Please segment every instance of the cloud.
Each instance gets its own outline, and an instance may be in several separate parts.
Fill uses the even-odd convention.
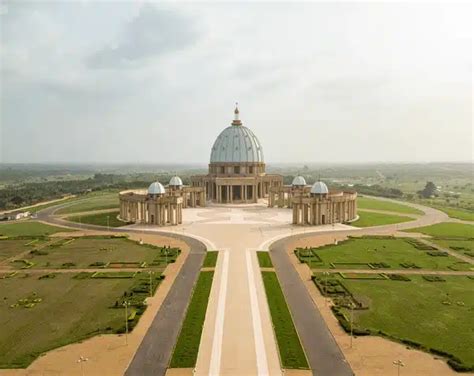
[[[158,9],[149,3],[142,6],[138,15],[126,25],[124,33],[118,42],[114,45],[110,45],[103,48],[90,55],[86,60],[87,65],[92,68],[123,68],[134,66],[134,63],[143,61],[144,59],[162,56],[168,53],[184,49],[192,45],[197,41],[198,37],[194,22],[176,10]]]

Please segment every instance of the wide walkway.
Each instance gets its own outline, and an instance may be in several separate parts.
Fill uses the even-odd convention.
[[[208,307],[195,373],[197,375],[282,375],[278,352],[263,284],[255,252],[276,237],[307,232],[306,228],[295,228],[289,224],[291,211],[287,210],[269,209],[263,206],[243,207],[216,207],[193,209],[182,227],[167,228],[167,230],[206,240],[211,243],[213,248],[221,251]],[[321,364],[325,364],[327,369],[340,369],[345,371],[333,375],[353,375],[336,343],[328,341],[324,338],[319,341],[319,345],[313,349],[305,350],[320,354],[335,353],[339,355],[323,361],[316,367],[321,370]],[[343,225],[328,225],[314,228],[319,231],[347,231],[354,228]],[[149,230],[151,226],[133,225],[134,230]],[[318,325],[327,333],[323,319],[319,318]],[[314,305],[310,310],[315,312]]]

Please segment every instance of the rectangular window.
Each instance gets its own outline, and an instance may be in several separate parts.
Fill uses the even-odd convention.
[[[240,166],[234,166],[234,173],[236,174],[240,174]]]
[[[252,174],[253,174],[254,170],[254,167],[253,166],[249,166],[249,173]]]

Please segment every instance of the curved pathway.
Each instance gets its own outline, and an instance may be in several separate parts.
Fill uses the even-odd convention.
[[[425,213],[410,222],[366,228],[356,228],[340,224],[315,227],[298,227],[290,225],[292,212],[287,209],[270,209],[257,205],[253,207],[213,207],[186,209],[184,225],[164,228],[135,225],[118,228],[110,228],[110,232],[138,232],[176,237],[187,242],[192,238],[199,239],[217,249],[222,250],[216,270],[202,335],[195,375],[274,375],[281,374],[279,358],[264,289],[254,250],[270,248],[275,267],[313,372],[319,375],[349,375],[353,373],[337,344],[328,330],[325,322],[310,297],[304,283],[295,270],[284,248],[289,241],[319,235],[341,236],[354,235],[394,235],[401,230],[448,221],[449,217],[443,212],[416,204],[403,203],[421,210]],[[176,313],[173,309],[176,301],[181,301],[181,307],[184,312],[193,284],[191,274],[181,286],[179,277],[171,289],[176,288],[176,294],[169,293],[163,306],[163,313],[158,312],[126,374],[164,374],[182,319],[174,320]],[[51,215],[59,207],[55,206],[39,212],[38,219],[51,224],[81,229],[105,231],[101,226],[73,223]],[[196,265],[200,263],[189,257],[182,270],[188,266],[196,272]],[[161,333],[171,321],[177,326],[170,330],[167,337]],[[197,256],[204,257],[205,246],[201,246]],[[162,351],[160,346],[168,346],[169,350]],[[405,236],[421,236],[409,233]]]
[[[165,375],[185,314],[192,291],[199,274],[206,253],[207,247],[199,240],[179,234],[162,231],[149,231],[143,230],[139,232],[175,238],[183,241],[190,247],[190,252],[178,274],[176,279],[152,322],[128,367],[125,375]],[[60,217],[54,217],[50,214],[54,212],[61,206],[54,206],[38,212],[38,220],[51,224],[70,227],[76,229],[105,231],[105,227],[69,222]],[[124,228],[110,228],[108,232],[136,232],[136,229]],[[64,272],[72,271],[77,272],[77,270],[65,270]]]

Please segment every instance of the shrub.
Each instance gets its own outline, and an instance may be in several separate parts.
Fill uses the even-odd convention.
[[[30,251],[30,254],[35,255],[41,256],[42,255],[48,255],[49,253],[43,250],[35,250],[37,249]]]
[[[95,267],[103,267],[107,264],[106,263],[101,261],[97,261],[97,262],[92,263],[88,266]]]
[[[442,251],[431,251],[427,252],[428,255],[436,257],[446,257],[448,256],[448,252]]]
[[[402,268],[413,269],[418,269],[422,268],[420,267],[414,263],[410,262],[403,262],[405,263],[400,263],[400,266],[404,267]]]
[[[444,282],[446,281],[443,277],[435,275],[423,275],[422,278],[429,282]]]
[[[338,320],[339,323],[344,330],[345,332],[350,333],[351,331],[351,326],[349,321],[345,316],[340,307],[334,306],[332,306],[331,309],[333,313]],[[353,335],[361,336],[370,335],[371,333],[369,329],[362,329],[358,328],[353,325],[352,331]]]
[[[390,268],[390,265],[384,262],[379,262],[381,263],[370,263],[368,264],[370,268],[375,269],[386,269]]]
[[[52,279],[56,277],[56,274],[54,273],[51,273],[43,275],[38,278],[39,280],[44,279]]]
[[[87,279],[91,277],[91,273],[87,272],[81,272],[77,274],[72,278],[77,279]]]
[[[388,274],[388,278],[391,280],[400,281],[410,281],[412,280],[408,277],[404,275],[398,274]]]
[[[456,371],[459,372],[469,372],[474,371],[474,367],[472,366],[468,366],[456,359],[449,359],[447,363],[451,367]]]

